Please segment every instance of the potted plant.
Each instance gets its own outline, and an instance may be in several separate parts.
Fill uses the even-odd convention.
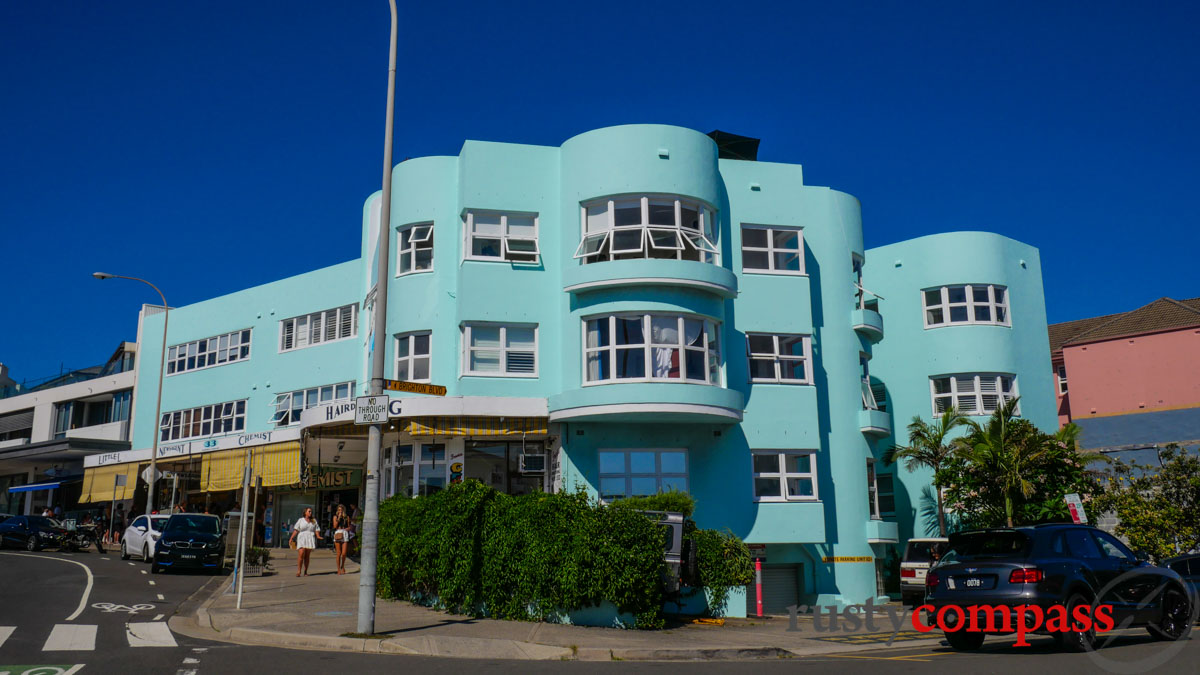
[[[265,570],[269,568],[270,554],[270,549],[258,547],[249,547],[245,553],[245,576],[263,576]]]

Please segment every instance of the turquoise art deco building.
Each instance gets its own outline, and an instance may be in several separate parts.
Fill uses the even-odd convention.
[[[865,250],[860,204],[851,194],[804,183],[801,165],[734,159],[709,135],[673,126],[633,125],[591,130],[554,147],[467,141],[458,156],[411,159],[394,168],[387,318],[389,378],[446,386],[447,396],[394,391],[380,477],[383,495],[424,495],[471,477],[507,492],[583,489],[605,501],[677,488],[695,496],[699,526],[730,529],[764,556],[764,606],[776,614],[795,602],[846,605],[880,597],[889,591],[888,553],[906,537],[929,532],[922,496],[930,477],[878,461],[913,415],[928,417],[952,401],[983,415],[1019,391],[1023,414],[1049,430],[1056,426],[1038,251],[998,235],[959,232]],[[161,466],[178,472],[190,503],[231,504],[249,447],[256,474],[265,478],[260,511],[271,544],[307,505],[323,517],[335,503],[360,503],[365,461],[365,433],[353,424],[353,396],[366,390],[380,207],[378,192],[364,202],[359,259],[171,311],[163,416],[153,420],[153,387],[139,387],[135,402],[133,450],[89,462],[96,486],[122,472],[132,476],[148,459],[157,433]],[[141,318],[139,355],[158,354],[162,315],[148,308]],[[753,591],[730,600],[730,614],[755,613]],[[153,382],[159,373],[152,358],[138,363],[139,382]]]

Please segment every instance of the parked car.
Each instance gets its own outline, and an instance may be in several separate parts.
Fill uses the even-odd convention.
[[[128,560],[131,555],[139,555],[144,562],[151,562],[153,558],[157,541],[161,534],[162,530],[170,516],[166,515],[153,515],[148,517],[143,515],[135,518],[125,530],[121,540],[121,560]]]
[[[1190,588],[1193,603],[1200,603],[1200,552],[1187,555],[1175,557],[1164,561],[1164,565],[1179,574]]]
[[[1114,625],[1143,626],[1157,639],[1178,640],[1186,637],[1191,627],[1191,601],[1183,579],[1174,571],[1147,563],[1144,555],[1135,555],[1120,540],[1104,531],[1086,526],[1054,524],[1020,528],[979,530],[951,535],[947,549],[940,562],[928,571],[925,603],[936,610],[952,604],[965,610],[972,606],[988,605],[995,608],[992,634],[1013,633],[1014,629],[1004,630],[1006,619],[1014,628],[1019,620],[1032,627],[1036,613],[1026,609],[1026,616],[1017,616],[1017,605],[1037,605],[1044,613],[1055,604],[1066,608],[1067,617],[1076,617],[1076,607],[1110,605]],[[1089,650],[1095,639],[1095,628],[1079,624],[1052,634],[1061,646],[1073,651]],[[962,652],[980,648],[986,632],[965,630],[951,623],[945,635],[951,647]],[[956,611],[943,613],[947,623],[962,620]],[[1049,634],[1044,625],[1027,633]]]
[[[214,573],[220,573],[224,567],[225,540],[220,518],[214,515],[186,513],[171,515],[165,524],[156,545],[151,564],[152,573],[158,573],[165,569],[191,568],[208,570]]]
[[[0,513],[0,523],[2,523],[6,520],[12,517],[14,517],[10,514],[2,513]]]
[[[62,549],[67,546],[67,533],[56,520],[42,516],[12,516],[0,522],[0,548],[10,545],[22,547],[29,551],[36,551],[46,548],[53,548]]]
[[[907,605],[918,606],[924,598],[926,574],[931,565],[936,562],[947,546],[948,538],[938,537],[934,538],[913,538],[908,541],[900,567],[900,581],[902,602]]]

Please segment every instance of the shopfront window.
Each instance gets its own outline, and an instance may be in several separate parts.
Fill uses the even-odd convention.
[[[542,489],[544,470],[544,446],[541,442],[467,441],[465,451],[465,478],[477,480],[501,492],[509,494],[526,494]]]

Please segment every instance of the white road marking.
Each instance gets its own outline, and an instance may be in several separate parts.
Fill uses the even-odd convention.
[[[135,563],[131,562],[127,562],[127,565],[131,566],[135,566]]]
[[[186,665],[193,664],[199,664],[201,660],[193,658],[188,658],[184,658],[182,663]]]
[[[95,647],[97,625],[56,624],[50,634],[41,651],[93,651]]]
[[[156,585],[156,582],[152,580],[151,580],[147,583],[152,586]]]
[[[208,651],[208,648],[192,648],[192,652],[197,653],[203,653]]]
[[[62,561],[78,565],[85,570],[87,577],[87,582],[79,605],[73,613],[64,620],[71,621],[78,617],[86,607],[94,581],[91,570],[84,564],[77,561],[48,556],[43,556],[25,553],[26,554],[20,554],[8,552],[0,552],[0,555],[22,555],[25,557],[31,557]]]
[[[165,622],[126,623],[127,637],[130,647],[174,647],[178,646],[170,630]]]
[[[0,626],[0,647],[2,647],[5,642],[12,634],[15,630],[16,627]]]
[[[164,614],[159,614],[155,616],[153,620],[156,621],[160,621],[164,616]]]
[[[176,671],[176,675],[197,675],[197,669],[179,669]]]
[[[62,674],[65,675],[75,675],[79,670],[83,668],[85,664],[75,664],[69,669]]]
[[[164,601],[165,599],[164,595],[162,594],[157,594],[157,599],[160,601]]]
[[[147,574],[149,573],[145,570],[141,570],[141,573],[143,574]]]

